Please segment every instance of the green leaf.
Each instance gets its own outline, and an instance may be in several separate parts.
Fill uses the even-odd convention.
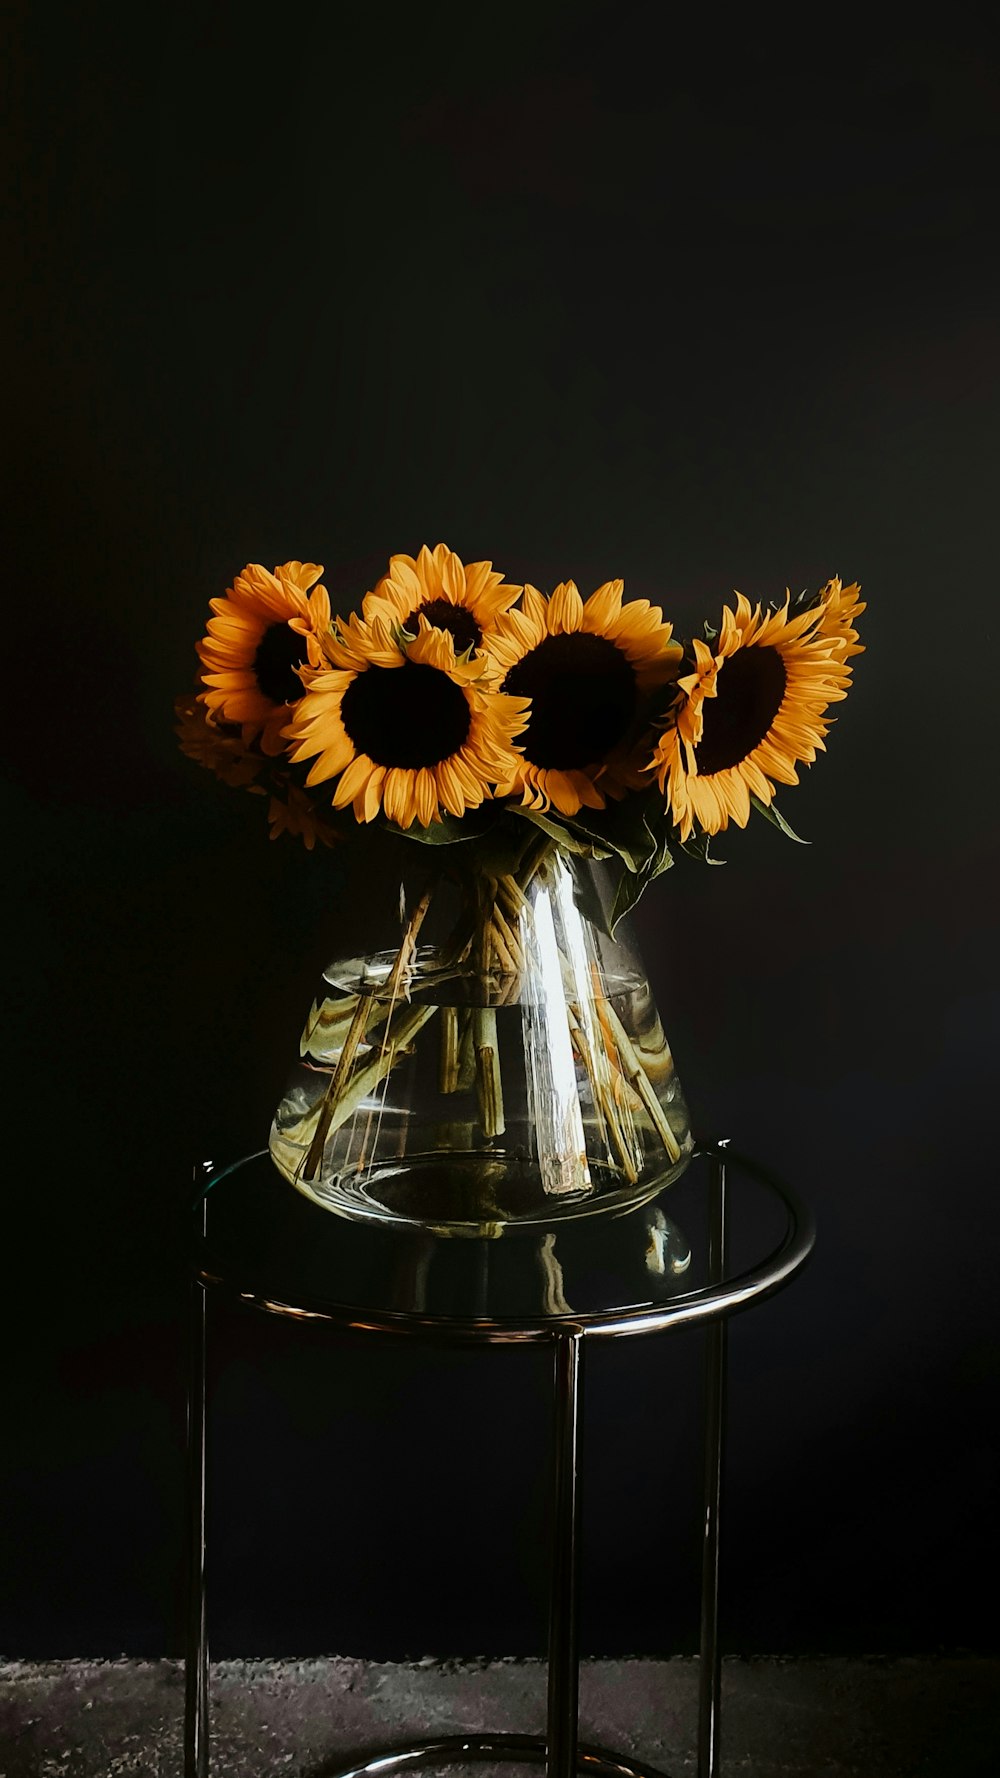
[[[575,832],[588,836],[597,845],[617,853],[629,871],[640,872],[666,838],[667,818],[663,798],[655,788],[634,792],[611,804],[603,811],[584,811],[566,821]]]
[[[474,840],[489,832],[496,822],[496,816],[485,811],[469,812],[460,819],[447,814],[438,822],[425,827],[414,824],[408,828],[403,828],[390,821],[384,822],[387,830],[401,836],[427,845],[438,846]]]
[[[671,831],[668,811],[661,795],[652,787],[613,802],[603,811],[584,810],[572,818],[552,811],[544,814],[519,806],[509,811],[548,835],[567,853],[574,886],[574,899],[585,917],[610,937],[624,915],[636,904],[647,885],[673,863],[668,838]],[[610,861],[610,902],[606,905],[585,862],[592,860]]]
[[[570,823],[564,818],[534,811],[519,805],[511,812],[546,833],[566,851],[577,856],[606,858],[610,855],[607,845],[579,830],[576,822]]]
[[[796,834],[774,804],[768,805],[751,792],[751,802],[753,807],[788,837],[797,843],[807,845],[812,843]]]
[[[693,834],[688,841],[680,842],[682,850],[687,854],[705,864],[717,866],[723,865],[728,861],[710,856],[710,836],[704,833]]]
[[[609,914],[603,903],[593,874],[588,867],[588,861],[576,855],[569,858],[569,867],[573,883],[573,897],[576,905],[585,918],[600,931],[612,936]]]
[[[636,905],[647,887],[654,879],[671,867],[673,858],[669,847],[664,840],[651,851],[640,869],[631,870],[620,855],[612,857],[605,880],[610,896],[606,902],[586,862],[578,858],[570,858],[570,866],[574,883],[574,898],[583,915],[601,931],[613,938],[620,922]]]
[[[607,820],[598,823],[598,818],[578,820],[574,817],[573,824],[576,831],[588,836],[592,846],[602,848],[605,858],[614,852],[630,872],[640,869],[654,844],[652,837],[641,820],[634,824],[621,812],[623,805],[619,804],[612,810],[607,811]]]
[[[610,916],[610,931],[612,938],[619,923],[636,905],[650,883],[673,865],[672,852],[663,841],[650,856],[645,865],[637,872],[623,871],[619,880]]]
[[[462,864],[469,863],[475,872],[498,878],[515,874],[527,849],[533,842],[532,829],[526,824],[514,819],[512,812],[503,814],[484,834],[478,836],[472,857],[466,853],[462,854]]]
[[[791,610],[801,612],[805,609],[818,605],[819,599],[815,589],[805,588],[789,601]]]

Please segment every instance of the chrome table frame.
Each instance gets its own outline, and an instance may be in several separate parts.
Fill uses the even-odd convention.
[[[815,1242],[814,1220],[796,1193],[771,1173],[720,1142],[699,1142],[695,1152],[710,1158],[708,1285],[659,1304],[634,1310],[530,1320],[464,1320],[412,1313],[366,1313],[345,1305],[301,1306],[242,1291],[235,1281],[214,1275],[201,1264],[207,1232],[207,1165],[197,1169],[195,1249],[191,1286],[188,1397],[188,1503],[189,1593],[186,1658],[185,1778],[209,1778],[209,1666],[206,1600],[206,1407],[207,1293],[212,1288],[265,1311],[299,1319],[325,1320],[344,1330],[486,1342],[549,1344],[553,1354],[554,1525],[549,1615],[546,1737],[497,1734],[439,1736],[378,1752],[362,1763],[343,1768],[335,1778],[381,1778],[413,1766],[500,1760],[545,1764],[548,1778],[573,1778],[578,1771],[606,1778],[664,1778],[655,1769],[578,1740],[578,1673],[579,1437],[585,1341],[649,1333],[703,1321],[708,1331],[704,1387],[704,1500],[699,1681],[698,1778],[719,1778],[721,1660],[718,1633],[719,1555],[726,1396],[728,1317],[777,1292],[802,1268]],[[779,1195],[787,1216],[784,1237],[771,1254],[753,1269],[727,1280],[727,1161]]]

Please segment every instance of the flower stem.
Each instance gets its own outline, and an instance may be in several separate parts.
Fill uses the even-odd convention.
[[[457,1091],[459,1074],[459,1029],[458,1008],[444,1005],[441,1009],[441,1040],[439,1074],[439,1089],[442,1094],[453,1094]]]
[[[471,1010],[466,1010],[462,1016],[458,1055],[458,1070],[456,1092],[465,1093],[471,1090],[475,1080],[476,1068],[473,1040],[473,1016]]]
[[[497,1041],[496,1010],[492,1007],[475,1007],[473,1017],[476,1073],[480,1111],[480,1120],[485,1138],[490,1141],[503,1133],[505,1128],[502,1087]]]
[[[611,1002],[608,998],[601,1009],[611,1028],[623,1072],[641,1100],[672,1162],[679,1160],[680,1149],[659,1099]]]
[[[572,1037],[587,1070],[596,1108],[602,1118],[626,1179],[630,1184],[638,1180],[641,1155],[637,1156],[633,1126],[631,1143],[614,1096],[611,1067],[606,1056],[597,1049],[592,1049],[582,1022],[571,1005],[568,1010]],[[628,1116],[628,1125],[633,1124],[627,1107],[622,1106],[620,1110]]]
[[[334,1119],[334,1114],[341,1100],[360,1045],[378,1015],[382,1018],[389,1016],[400,993],[408,990],[409,972],[419,932],[430,903],[432,891],[428,888],[411,912],[394,962],[381,994],[361,994],[334,1071],[320,1106],[315,1130],[301,1169],[304,1179],[315,1179],[320,1168],[327,1138],[344,1118]],[[387,1028],[383,1051],[389,1035]]]
[[[399,1053],[407,1047],[433,1015],[436,1009],[433,1005],[422,1003],[405,1007],[387,1028],[382,1045],[377,1053],[356,1072],[338,1101],[331,1109],[327,1133],[331,1133],[340,1127],[372,1089],[389,1074]]]
[[[557,843],[547,835],[541,833],[537,840],[530,845],[521,861],[516,874],[515,885],[522,894],[547,863],[551,855],[558,850]]]

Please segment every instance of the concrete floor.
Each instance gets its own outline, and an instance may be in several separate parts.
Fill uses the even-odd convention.
[[[996,1778],[1000,1771],[1000,1660],[952,1657],[932,1660],[732,1660],[724,1665],[723,1773],[759,1778]],[[361,1754],[435,1732],[483,1731],[538,1732],[544,1720],[545,1668],[539,1660],[437,1661],[394,1665],[334,1659],[226,1662],[213,1666],[212,1778],[326,1778]],[[0,1663],[0,1778],[116,1778],[122,1774],[182,1778],[183,1671],[177,1662],[104,1662]],[[648,1761],[676,1778],[695,1770],[697,1661],[589,1660],[581,1668],[581,1738]],[[481,1765],[469,1769],[483,1778],[538,1769]]]

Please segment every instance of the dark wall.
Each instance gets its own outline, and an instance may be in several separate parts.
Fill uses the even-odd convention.
[[[153,11],[116,7],[12,25],[15,106],[6,691],[8,881],[19,885],[4,965],[7,1072],[5,1589],[0,1648],[11,1655],[158,1654],[180,1646],[183,1214],[192,1157],[230,1158],[263,1144],[311,991],[313,971],[363,890],[355,862],[268,843],[262,810],[181,759],[172,736],[171,698],[190,683],[208,602],[247,560],[319,559],[346,610],[393,552],[439,541],[542,585],[620,576],[689,634],[738,586],[754,600],[857,577],[870,601],[855,686],[821,760],[783,807],[811,847],[792,847],[763,822],[724,837],[725,871],[680,866],[651,892],[636,920],[683,1080],[702,1121],[790,1175],[818,1210],[821,1242],[805,1277],[734,1327],[725,1636],[732,1649],[902,1651],[996,1644],[995,1613],[982,1577],[995,1476],[989,1432],[996,1396],[996,694],[996,61],[945,25],[880,38],[831,21],[827,41],[714,23],[661,38],[662,8],[536,5],[478,9],[250,14],[236,5]],[[545,1380],[533,1355],[352,1351],[268,1322],[228,1330],[218,1397],[218,1652],[505,1652],[542,1646]],[[696,1584],[694,1337],[602,1352],[591,1374],[584,1643],[591,1652],[663,1652],[692,1646]]]

